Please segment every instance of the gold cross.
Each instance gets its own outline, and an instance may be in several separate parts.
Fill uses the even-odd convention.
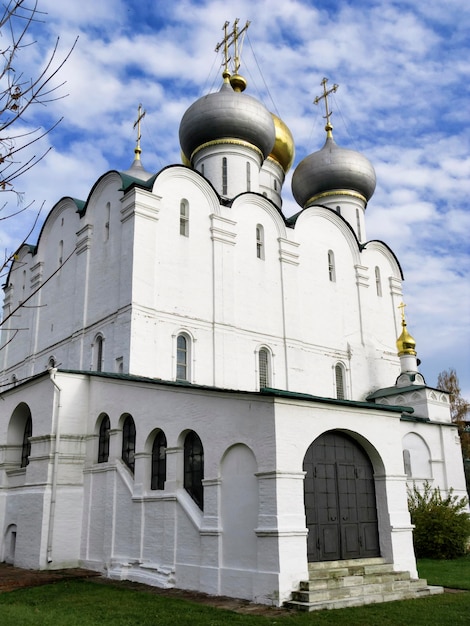
[[[402,302],[397,308],[401,309],[401,317],[403,322],[405,322],[405,311],[406,304]]]
[[[222,29],[224,30],[224,37],[222,41],[216,45],[215,51],[218,52],[223,45],[224,47],[224,73],[228,72],[228,65],[231,58],[229,55],[229,48],[232,44],[234,47],[234,73],[238,73],[240,65],[240,51],[241,45],[239,42],[240,37],[248,28],[251,21],[247,21],[244,27],[240,30],[238,30],[239,17],[233,23],[232,31],[228,32],[229,21],[226,21]]]
[[[326,114],[324,117],[327,121],[325,128],[326,131],[332,130],[332,126],[330,122],[330,118],[333,113],[329,111],[328,100],[328,96],[333,93],[336,92],[339,86],[338,84],[334,84],[328,91],[326,86],[328,81],[327,77],[322,79],[321,83],[324,91],[322,95],[315,98],[314,104],[318,105],[323,98],[325,101],[325,106]]]
[[[135,151],[136,155],[140,155],[141,151],[140,145],[141,133],[141,121],[145,116],[146,112],[142,110],[142,106],[143,105],[139,104],[138,111],[138,117],[133,126],[134,130],[137,126],[137,139]]]

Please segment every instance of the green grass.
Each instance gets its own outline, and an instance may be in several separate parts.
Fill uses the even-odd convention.
[[[432,585],[440,585],[452,588],[470,590],[470,554],[466,556],[451,560],[444,560],[422,559],[418,559],[418,570],[420,577],[427,579],[428,583]]]
[[[108,626],[173,626],[226,626],[245,624],[249,626],[266,626],[274,623],[280,626],[324,625],[371,626],[438,626],[470,624],[470,593],[466,592],[440,595],[422,599],[371,605],[356,608],[308,613],[286,612],[285,616],[244,615],[144,591],[129,589],[124,586],[103,584],[97,579],[91,580],[63,581],[57,583],[0,594],[0,622],[2,626]],[[420,573],[424,577],[424,571],[434,571],[436,578],[429,579],[436,584],[449,584],[444,581],[465,577],[467,588],[470,588],[469,580],[470,558],[448,562],[419,561]]]

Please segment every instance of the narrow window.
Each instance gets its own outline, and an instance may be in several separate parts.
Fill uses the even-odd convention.
[[[122,460],[134,474],[135,460],[135,451],[136,433],[135,424],[132,416],[128,415],[127,416],[124,421],[123,427],[122,444]]]
[[[265,348],[260,348],[258,357],[259,363],[259,383],[260,389],[266,387],[271,387],[270,362],[270,356],[269,351]]]
[[[202,443],[199,437],[194,431],[190,431],[186,436],[184,444],[184,487],[202,511],[203,509],[203,488],[202,481],[204,477],[204,455]]]
[[[110,210],[111,206],[109,201],[106,205],[106,215],[105,224],[104,237],[104,241],[108,241],[109,240],[110,220]]]
[[[204,176],[205,174],[204,164],[205,163],[201,164],[201,175]]]
[[[338,364],[335,367],[335,374],[336,396],[337,399],[345,399],[344,376],[344,371],[342,365]]]
[[[382,289],[380,271],[380,269],[377,265],[375,268],[375,274],[376,290],[377,296],[381,297],[382,295]]]
[[[22,449],[21,460],[21,467],[24,468],[29,464],[29,459],[31,452],[31,444],[30,439],[32,435],[32,418],[29,416],[26,422],[23,435]]]
[[[340,216],[341,214],[341,208],[338,204],[338,206],[336,206],[336,211]]]
[[[329,280],[332,282],[336,282],[336,278],[335,261],[334,254],[332,250],[328,250],[328,266]]]
[[[187,237],[189,236],[189,205],[188,201],[183,199],[180,203],[180,235]]]
[[[190,346],[188,337],[184,334],[180,334],[177,338],[176,365],[176,380],[185,381],[189,381],[189,350]]]
[[[222,163],[222,195],[227,195],[227,186],[228,188],[227,181],[228,177],[227,172],[227,158],[223,156]]]
[[[59,243],[59,265],[62,265],[63,259],[63,248],[64,246],[63,241],[62,239]]]
[[[247,191],[251,191],[251,166],[250,162],[247,162],[246,165],[246,175]]]
[[[411,459],[410,451],[409,449],[405,449],[403,450],[404,470],[407,477],[407,478],[411,478],[412,476]]]
[[[153,443],[152,452],[151,486],[151,490],[163,490],[166,479],[166,456],[167,442],[164,434],[161,430],[155,438]]]
[[[356,209],[356,215],[357,233],[359,241],[363,240],[362,239],[361,229],[360,214],[359,209]]]
[[[103,353],[103,344],[104,340],[102,336],[98,335],[95,340],[94,351],[94,367],[95,371],[100,372],[102,371]]]
[[[277,180],[275,177],[273,183],[274,189],[276,192],[278,188],[277,182]]]
[[[257,258],[262,259],[264,259],[264,230],[262,225],[257,225],[256,228],[256,252]]]
[[[104,463],[108,461],[109,457],[109,451],[110,429],[110,421],[108,416],[104,415],[101,421],[99,432],[98,457],[98,463]]]

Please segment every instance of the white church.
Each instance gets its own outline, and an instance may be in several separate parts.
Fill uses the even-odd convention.
[[[320,98],[326,106],[325,145],[296,165],[291,186],[299,211],[288,219],[282,212],[283,183],[294,158],[294,142],[287,125],[247,92],[237,63],[230,69],[226,47],[221,89],[200,98],[184,113],[178,134],[184,161],[151,174],[141,163],[140,122],[134,162],[128,171],[108,171],[97,180],[85,201],[65,196],[50,210],[36,243],[19,248],[5,284],[0,355],[0,561],[31,569],[88,568],[113,578],[242,598],[261,603],[316,609],[415,597],[441,591],[418,579],[407,500],[407,485],[426,481],[446,492],[451,486],[460,497],[466,494],[458,433],[450,418],[448,395],[428,386],[419,371],[415,343],[407,328],[402,301],[402,269],[392,250],[383,241],[367,241],[366,209],[376,186],[374,167],[363,154],[339,146],[332,135],[326,79]],[[239,41],[235,24],[231,43]]]

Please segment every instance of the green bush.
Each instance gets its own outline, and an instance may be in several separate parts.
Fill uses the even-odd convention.
[[[469,499],[456,496],[451,489],[446,497],[442,496],[439,488],[432,489],[427,481],[421,491],[415,486],[408,490],[408,505],[411,516],[411,520],[415,527],[413,538],[414,545],[417,558],[451,559],[465,554],[468,550],[468,543],[470,536],[470,515],[465,511]]]

